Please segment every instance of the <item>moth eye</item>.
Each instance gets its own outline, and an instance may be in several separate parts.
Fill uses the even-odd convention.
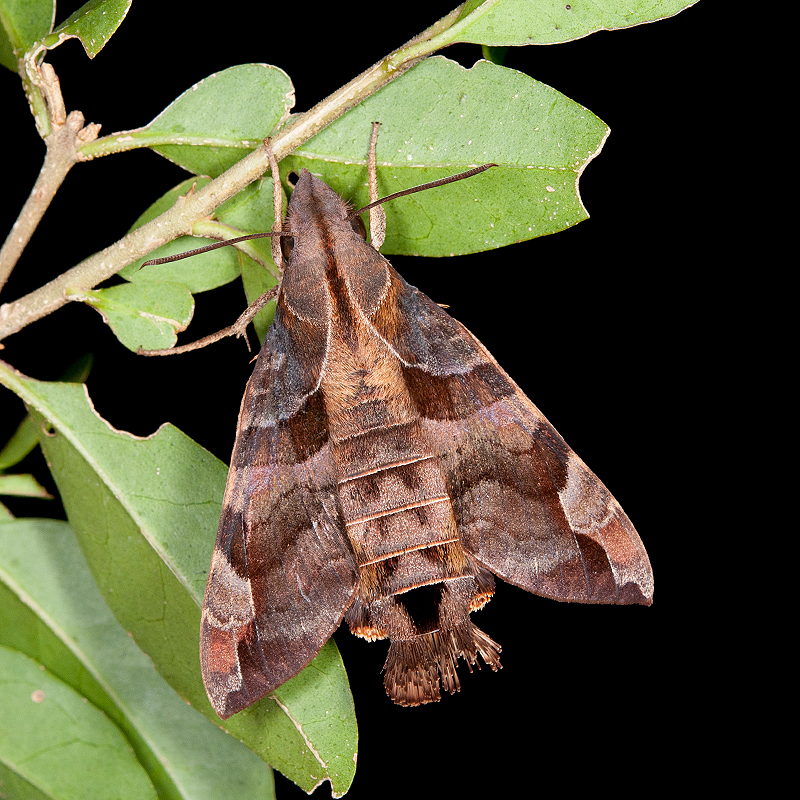
[[[362,238],[366,240],[367,237],[366,228],[362,219],[358,216],[350,219],[350,224],[353,230]]]

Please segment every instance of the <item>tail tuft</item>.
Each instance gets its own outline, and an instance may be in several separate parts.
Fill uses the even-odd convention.
[[[468,622],[449,630],[439,630],[416,636],[412,639],[391,641],[384,669],[384,684],[388,695],[399,705],[413,706],[440,700],[440,683],[447,692],[452,693],[461,690],[457,674],[457,658],[463,658],[472,672],[472,664],[476,664],[478,655],[495,671],[501,667],[499,659],[500,646],[473,624]]]

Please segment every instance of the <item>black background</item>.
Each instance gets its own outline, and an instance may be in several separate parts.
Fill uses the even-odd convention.
[[[669,20],[553,46],[514,48],[505,65],[523,71],[589,108],[611,127],[611,137],[581,178],[580,190],[591,219],[561,234],[458,260],[391,258],[397,270],[472,330],[622,503],[647,545],[659,586],[653,607],[590,607],[553,603],[501,583],[492,602],[474,620],[503,647],[501,672],[461,670],[462,692],[416,710],[396,707],[385,697],[381,675],[386,643],[368,644],[341,631],[336,635],[351,681],[360,729],[358,772],[349,797],[524,795],[545,791],[567,797],[598,790],[638,794],[642,775],[664,785],[677,779],[673,759],[685,757],[680,744],[662,739],[674,726],[690,724],[695,737],[709,723],[703,706],[685,687],[696,665],[686,656],[685,547],[696,526],[675,501],[675,470],[689,465],[695,439],[686,418],[687,362],[701,356],[689,346],[696,315],[691,290],[709,261],[708,201],[697,164],[708,156],[707,133],[718,79],[704,49],[713,27],[713,4],[704,2]],[[48,56],[61,79],[68,110],[79,109],[105,133],[145,125],[182,91],[207,75],[238,63],[267,62],[284,68],[296,86],[298,112],[308,108],[451,9],[449,3],[333,4],[270,16],[271,3],[240,3],[223,8],[136,1],[117,34],[93,62],[73,40]],[[32,377],[55,380],[82,351],[96,356],[88,386],[97,410],[116,427],[146,436],[168,420],[227,462],[251,357],[242,343],[229,340],[199,353],[168,359],[141,359],[120,346],[95,311],[71,304],[6,340],[2,358]],[[2,294],[5,302],[19,297],[121,237],[144,208],[186,175],[180,169],[149,151],[136,151],[74,167]],[[9,225],[37,176],[44,155],[16,77],[6,71],[0,77],[5,136],[12,137],[14,169],[5,172],[4,217]],[[186,341],[230,323],[245,306],[239,284],[200,296]],[[4,441],[22,416],[22,406],[5,391],[0,396],[0,441]],[[479,46],[458,45],[442,53],[468,67],[481,56]],[[41,501],[8,503],[19,516],[57,514]],[[304,795],[276,774],[279,798]],[[42,475],[42,458],[36,453],[21,466]],[[73,9],[62,2],[59,22]]]

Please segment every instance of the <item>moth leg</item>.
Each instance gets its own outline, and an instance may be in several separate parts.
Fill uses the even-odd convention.
[[[270,139],[266,138],[264,143],[270,167],[273,183],[273,201],[274,221],[272,231],[279,234],[282,229],[283,207],[283,193],[277,159],[271,147]],[[273,261],[282,274],[284,269],[280,236],[273,236],[271,242],[271,253]]]
[[[278,294],[277,285],[255,300],[237,320],[234,324],[194,342],[166,349],[150,350],[139,348],[136,354],[147,356],[164,356],[184,353],[199,349],[229,336],[245,337],[249,350],[250,346],[245,334],[247,326],[261,309]],[[264,144],[267,154],[273,179],[273,202],[274,214],[273,233],[282,232],[282,208],[283,194],[277,161],[269,139],[265,139]],[[284,270],[280,236],[271,236],[271,254],[273,261],[282,274]]]
[[[370,243],[378,251],[385,240],[386,228],[386,217],[384,207],[379,205],[369,209]],[[378,201],[376,150],[377,135],[380,123],[374,121],[369,149],[368,165],[369,199],[370,203]]]
[[[165,349],[151,350],[139,349],[136,355],[151,356],[165,356],[185,353],[202,348],[217,341],[232,335],[239,337],[244,336],[250,350],[249,341],[245,335],[247,325],[264,306],[278,294],[278,286],[269,290],[254,301],[238,319],[234,324],[189,344]]]

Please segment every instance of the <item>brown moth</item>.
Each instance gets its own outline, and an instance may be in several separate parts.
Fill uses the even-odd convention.
[[[277,297],[275,319],[266,336],[243,399],[203,609],[200,648],[203,679],[211,703],[223,719],[254,703],[306,667],[345,618],[354,635],[390,641],[383,677],[387,693],[399,705],[414,705],[440,700],[440,684],[450,693],[460,689],[455,665],[461,657],[471,666],[480,658],[496,671],[501,647],[473,624],[469,615],[491,599],[495,576],[536,594],[563,601],[650,605],[654,582],[648,556],[632,524],[612,496],[472,334],[398,274],[387,260],[354,229],[354,214],[332,189],[304,169],[292,194],[282,235],[293,247]]]

